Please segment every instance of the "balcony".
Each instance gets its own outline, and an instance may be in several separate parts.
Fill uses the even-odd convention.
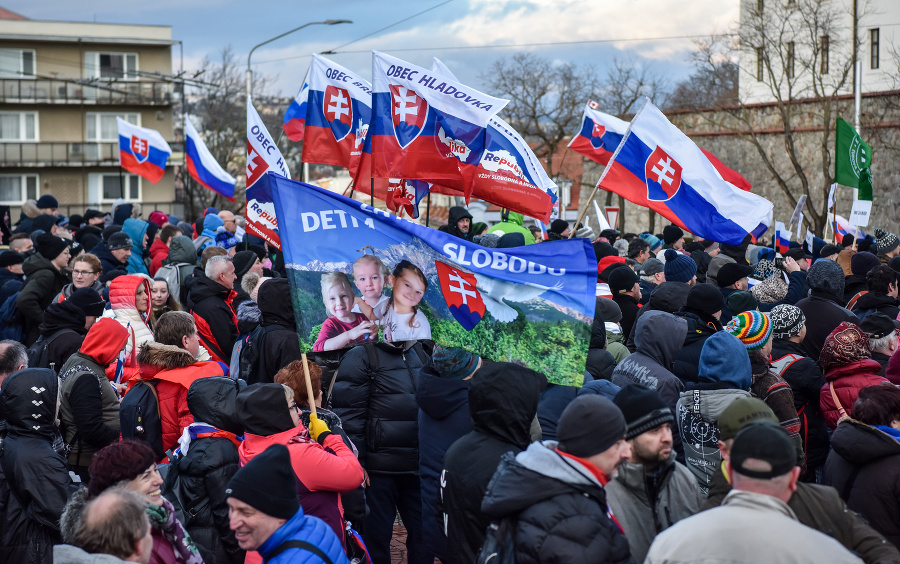
[[[165,82],[132,81],[96,82],[89,83],[58,79],[0,79],[0,103],[35,104],[35,103],[48,104],[129,105],[172,106],[174,94],[173,84]]]
[[[61,142],[27,143],[12,142],[10,143],[0,143],[0,167],[70,167],[93,166],[119,166],[119,147],[117,142]],[[172,153],[168,164],[178,164],[184,161],[184,145],[180,142],[169,142]]]

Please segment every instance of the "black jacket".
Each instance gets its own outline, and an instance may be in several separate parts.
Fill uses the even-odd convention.
[[[25,335],[24,344],[29,346],[37,340],[39,333],[38,328],[43,317],[44,312],[52,302],[54,298],[70,280],[65,273],[55,268],[50,261],[38,253],[27,258],[22,269],[26,277],[26,281],[16,299],[16,306],[23,319]]]
[[[229,524],[226,489],[228,482],[240,467],[238,448],[230,439],[222,437],[207,437],[192,440],[187,453],[172,463],[167,478],[165,496],[174,502],[179,498],[184,504],[183,523],[200,550],[205,562],[230,563],[243,563],[245,554],[239,547]],[[217,377],[199,378],[191,384],[187,396],[188,406],[196,422],[202,422],[221,430],[239,435],[243,432],[236,413],[235,400],[238,390],[237,382],[229,378]]]
[[[688,311],[682,311],[673,314],[687,321],[687,333],[681,349],[676,356],[672,371],[682,382],[696,382],[700,380],[698,375],[700,358],[703,346],[707,339],[721,329],[721,325],[711,317],[705,320],[697,313]]]
[[[865,275],[858,275],[852,274],[845,277],[845,287],[843,295],[843,302],[841,305],[846,306],[855,295],[860,292],[868,289],[866,277]]]
[[[265,335],[263,347],[265,359],[265,377],[259,381],[266,382],[273,382],[275,374],[282,368],[294,360],[301,360],[301,355],[295,318],[291,298],[289,283],[286,278],[267,280],[259,291],[257,301],[262,317],[261,326],[269,328]]]
[[[475,429],[454,443],[447,452],[444,461],[444,473],[442,479],[442,497],[448,532],[447,545],[452,548],[447,556],[450,563],[472,563],[485,539],[485,532],[491,520],[480,510],[484,494],[502,456],[508,452],[517,453],[526,448],[530,440],[530,426],[536,412],[539,395],[546,383],[545,378],[539,373],[507,363],[498,363],[479,371],[473,379],[469,389],[469,403]]]
[[[25,369],[8,376],[0,390],[0,399],[6,419],[7,433],[0,456],[0,540],[0,562],[22,564],[51,564],[53,545],[61,543],[59,520],[68,498],[70,480],[65,460],[51,447],[57,430],[55,426],[58,384],[56,375],[48,369]]]
[[[619,306],[622,313],[622,319],[620,323],[622,328],[622,332],[626,334],[631,333],[633,327],[636,322],[636,318],[640,309],[638,305],[638,301],[629,295],[619,294],[615,294],[612,299]]]
[[[807,334],[803,341],[802,346],[807,355],[818,363],[819,356],[825,341],[829,334],[842,322],[846,321],[851,323],[858,324],[859,320],[853,313],[838,304],[840,299],[816,288],[810,291],[810,296],[799,301],[796,306],[802,310],[806,319]]]
[[[43,322],[39,327],[40,336],[48,339],[55,333],[60,332],[48,346],[48,362],[55,367],[57,373],[70,356],[80,349],[87,331],[85,327],[85,312],[68,301],[64,301],[51,304],[44,313]]]
[[[887,315],[892,319],[896,319],[900,308],[898,308],[900,301],[897,299],[884,294],[870,291],[859,297],[852,311],[857,316],[864,316],[872,312],[878,312]]]
[[[446,559],[446,539],[443,532],[442,518],[438,509],[440,478],[446,451],[458,439],[473,429],[468,400],[470,380],[444,378],[431,366],[425,366],[418,374],[416,390],[416,400],[419,407],[418,420],[420,486],[422,498],[422,529],[423,541],[428,551],[442,559]],[[479,376],[479,370],[473,377]]]
[[[657,286],[647,304],[641,307],[635,319],[634,326],[627,336],[626,347],[633,353],[637,348],[635,342],[635,328],[640,317],[648,311],[656,310],[671,313],[677,312],[686,304],[687,295],[691,288],[688,284],[678,282],[665,282]]]
[[[418,410],[415,397],[416,387],[416,375],[432,361],[420,342],[403,342],[400,347],[385,343],[359,345],[350,350],[342,359],[332,394],[332,407],[343,423],[344,430],[359,450],[359,461],[369,474],[417,474],[419,465],[417,420]],[[373,347],[371,362],[366,347]]]
[[[830,439],[820,405],[820,392],[825,383],[824,376],[813,360],[807,356],[801,344],[782,339],[773,339],[771,357],[774,364],[787,355],[794,354],[804,356],[792,364],[781,374],[791,387],[794,399],[794,404],[800,420],[800,435],[802,439],[807,462],[807,467],[811,472],[824,464],[828,455]]]
[[[193,316],[203,345],[209,352],[214,359],[229,364],[233,348],[238,336],[236,313],[231,304],[236,293],[207,277],[202,273],[195,273],[194,277],[189,289],[186,308]]]
[[[854,420],[846,420],[838,425],[832,437],[832,451],[829,455],[825,467],[826,481],[838,491],[851,510],[856,511],[890,542],[900,548],[900,441],[878,429]]]
[[[447,233],[466,240],[472,240],[472,235],[471,224],[469,231],[466,233],[461,232],[457,226],[459,221],[465,218],[473,219],[473,216],[467,211],[465,207],[459,206],[450,207],[448,222],[446,225],[439,227],[440,231]]]
[[[606,350],[607,340],[605,321],[602,317],[598,307],[593,320],[585,369],[593,379],[599,379],[610,380],[613,371],[616,365],[615,358]]]
[[[20,290],[24,284],[24,276],[22,275],[13,273],[6,268],[0,268],[0,306],[11,296]]]
[[[516,518],[515,543],[515,562],[519,564],[544,563],[625,563],[632,562],[628,540],[609,516],[605,491],[593,476],[578,462],[563,456],[554,450],[555,443],[535,443],[514,458],[510,455],[504,456],[484,497],[481,510],[490,518],[496,520],[506,517]]]
[[[95,255],[100,260],[102,267],[102,272],[105,274],[113,270],[127,270],[128,263],[119,261],[115,256],[113,256],[106,243],[101,240],[90,252],[90,253]]]

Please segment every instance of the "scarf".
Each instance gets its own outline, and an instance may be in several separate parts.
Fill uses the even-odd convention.
[[[611,480],[603,471],[591,463],[584,459],[562,451],[557,448],[555,452],[565,458],[571,459],[579,464],[591,473],[603,487]],[[616,526],[620,532],[624,535],[624,530],[612,511],[612,509],[607,502],[606,508],[608,517]]]
[[[874,425],[875,428],[880,430],[894,439],[900,442],[900,430],[895,429],[892,427],[880,425]]]
[[[175,509],[167,499],[163,498],[163,505],[159,506],[151,503],[147,504],[147,513],[152,527],[157,528],[171,545],[178,560],[185,564],[203,564],[203,560],[195,544],[184,527],[175,517]]]
[[[174,458],[177,459],[187,454],[189,450],[190,445],[193,440],[212,437],[220,437],[229,439],[238,448],[243,440],[243,436],[238,436],[233,433],[221,430],[211,425],[200,422],[195,422],[186,427],[178,441],[180,445],[173,453]]]

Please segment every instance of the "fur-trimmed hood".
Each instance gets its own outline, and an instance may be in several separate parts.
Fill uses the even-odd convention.
[[[173,345],[166,345],[154,342],[149,342],[142,347],[137,357],[141,378],[146,379],[151,378],[160,371],[186,367],[194,364],[196,360],[191,353],[184,349]]]

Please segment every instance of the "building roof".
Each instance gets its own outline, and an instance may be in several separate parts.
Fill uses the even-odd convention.
[[[68,21],[31,20],[0,7],[0,36],[3,40],[22,41],[60,42],[146,45],[171,45],[178,42],[172,39],[172,26],[103,23]]]
[[[30,19],[4,8],[0,5],[0,19],[7,20],[26,20]]]

